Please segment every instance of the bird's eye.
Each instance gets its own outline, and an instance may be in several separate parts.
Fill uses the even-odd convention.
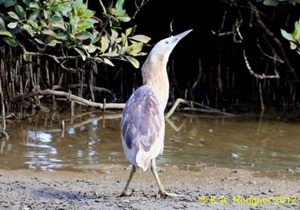
[[[169,44],[169,41],[165,41],[165,44]]]

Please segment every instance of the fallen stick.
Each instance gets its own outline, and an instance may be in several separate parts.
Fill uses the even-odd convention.
[[[14,102],[25,100],[23,99],[29,98],[34,96],[43,95],[49,95],[62,96],[68,98],[66,99],[74,102],[78,104],[94,107],[97,107],[103,110],[104,106],[104,104],[102,103],[94,102],[80,97],[68,92],[52,90],[50,89],[46,89],[44,90],[39,90],[28,93],[14,97],[11,101],[11,103],[16,103]],[[126,104],[120,103],[109,103],[105,104],[105,106],[106,109],[123,109],[125,105]]]

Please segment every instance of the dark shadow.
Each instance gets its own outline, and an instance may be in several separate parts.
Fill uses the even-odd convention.
[[[33,189],[32,192],[35,196],[47,198],[51,198],[63,200],[82,200],[96,199],[100,197],[101,196],[97,195],[95,191],[85,192],[80,192],[82,191],[76,192],[59,190],[52,188],[42,188],[40,189]]]

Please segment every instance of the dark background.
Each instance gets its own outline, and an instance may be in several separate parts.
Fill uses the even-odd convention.
[[[290,32],[294,31],[294,24],[299,18],[299,7],[288,4],[284,4],[277,7],[265,6],[261,2],[251,1],[259,11],[260,17],[266,27],[273,33],[273,37],[268,36],[265,31],[253,22],[253,14],[247,1],[232,1],[238,4],[233,4],[218,0],[196,2],[191,0],[179,1],[166,0],[162,1],[150,0],[140,11],[130,23],[125,24],[124,28],[137,25],[136,33],[146,35],[152,38],[149,43],[153,44],[171,34],[170,25],[172,21],[173,36],[188,29],[193,29],[193,32],[183,39],[175,48],[169,59],[168,70],[171,86],[170,101],[179,97],[199,102],[213,107],[231,109],[235,111],[242,110],[245,104],[255,105],[260,110],[259,86],[262,86],[262,97],[266,106],[275,107],[278,111],[298,109],[297,105],[300,100],[298,92],[300,91],[298,82],[299,56],[296,52],[289,49],[289,43],[281,36],[280,29],[284,29]],[[129,64],[122,64],[122,75],[119,69],[111,69],[109,78],[115,78],[107,83],[121,101],[126,101],[132,92],[133,88],[140,86],[142,81],[139,69],[135,69]],[[279,57],[282,57],[279,47],[274,40],[274,36],[279,39],[293,68],[294,72],[285,64],[274,63],[272,59],[266,57],[257,46],[258,41],[265,54],[266,53],[272,56],[271,51],[275,50]],[[229,32],[237,20],[243,20],[240,30],[244,40],[240,43],[234,43],[232,35],[222,36],[216,36],[212,32]],[[258,74],[273,75],[275,68],[280,75],[280,79],[258,79],[249,73],[243,57],[243,50],[246,50],[248,60],[253,71]],[[125,7],[128,14],[132,16],[136,9],[133,1],[125,1]],[[201,67],[201,75],[196,88],[190,89],[199,76],[200,65]],[[146,57],[138,58],[142,64]],[[145,46],[144,51],[148,52],[151,48]],[[174,61],[174,72],[171,66]],[[125,85],[120,89],[120,83]],[[122,76],[116,78],[117,74]],[[224,16],[225,20],[223,25]]]

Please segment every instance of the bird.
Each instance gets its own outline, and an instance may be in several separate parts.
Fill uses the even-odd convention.
[[[143,82],[142,86],[135,90],[126,103],[122,113],[121,126],[121,134],[122,144],[126,158],[132,163],[132,168],[126,185],[120,196],[129,196],[132,194],[129,190],[130,183],[136,171],[141,170],[146,171],[151,169],[157,183],[159,190],[157,196],[175,196],[178,194],[167,192],[164,188],[159,178],[156,167],[156,160],[157,156],[163,153],[165,132],[165,122],[164,113],[169,97],[169,82],[167,72],[167,64],[171,53],[179,41],[194,29],[189,29],[177,35],[168,37],[157,42],[151,50],[143,64],[141,69]]]

